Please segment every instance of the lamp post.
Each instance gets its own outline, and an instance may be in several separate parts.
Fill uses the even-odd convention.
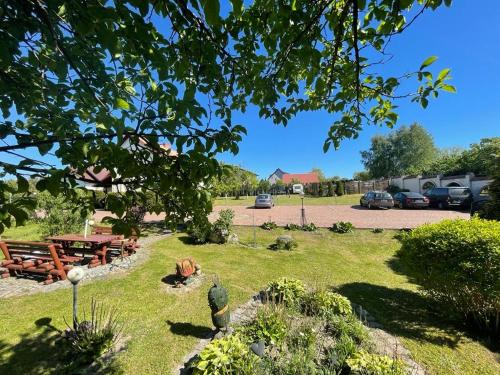
[[[301,193],[300,198],[301,196],[301,226],[305,226],[307,223],[305,214],[304,201],[304,193]]]
[[[76,329],[78,324],[78,319],[77,315],[78,311],[77,304],[78,306],[77,288],[77,284],[81,281],[84,276],[84,272],[82,268],[78,267],[75,267],[68,272],[67,276],[68,280],[72,283],[73,287],[73,328]]]
[[[85,221],[84,234],[84,238],[88,237],[87,236],[88,227],[90,226],[90,227],[94,225],[94,220],[90,219],[86,219]]]

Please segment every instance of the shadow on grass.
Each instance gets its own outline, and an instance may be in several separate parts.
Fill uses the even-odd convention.
[[[179,277],[175,274],[169,274],[161,279],[162,282],[170,286],[175,286],[177,282],[178,280],[179,282]]]
[[[194,325],[190,323],[180,322],[174,322],[167,320],[166,322],[169,326],[172,333],[176,335],[185,336],[191,336],[200,339],[206,339],[212,337],[214,332],[210,327]]]
[[[105,364],[101,361],[97,361],[91,365],[79,366],[74,363],[75,358],[68,355],[66,344],[62,336],[62,331],[51,324],[52,319],[48,317],[44,317],[35,321],[33,329],[26,333],[21,334],[19,342],[13,345],[0,341],[0,374],[24,374],[37,375],[46,374],[69,375],[102,375],[107,374],[112,375],[123,374],[122,370],[116,362],[114,357],[107,357]]]
[[[61,343],[61,331],[52,326],[50,318],[43,318],[36,321],[32,331],[22,334],[18,343],[13,345],[9,345],[0,341],[0,374],[58,374],[62,373],[60,369],[63,364],[63,356],[58,348]]]
[[[376,318],[377,322],[383,324],[383,329],[395,335],[455,348],[464,334],[455,327],[451,321],[446,321],[437,311],[433,310],[433,301],[415,292],[403,289],[394,289],[383,286],[359,282],[341,285],[337,290],[355,303],[360,305]]]

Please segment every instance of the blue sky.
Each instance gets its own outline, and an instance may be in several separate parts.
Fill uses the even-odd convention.
[[[440,58],[432,67],[434,72],[446,67],[452,68],[452,83],[459,91],[455,94],[442,93],[437,100],[432,100],[426,110],[409,101],[399,102],[399,126],[419,122],[433,135],[437,147],[465,147],[486,137],[500,136],[500,75],[498,71],[500,60],[500,24],[497,19],[500,12],[500,0],[482,0],[480,8],[476,1],[455,1],[451,7],[425,13],[403,34],[394,39],[388,51],[395,55],[391,63],[383,69],[392,74],[417,70],[421,62],[429,56],[435,55]],[[264,179],[278,167],[290,173],[306,172],[315,167],[321,168],[327,176],[351,177],[353,172],[363,169],[359,152],[369,148],[371,137],[376,134],[385,134],[391,130],[374,126],[365,128],[357,139],[344,141],[338,151],[323,153],[322,146],[328,130],[335,117],[325,112],[311,112],[298,115],[286,128],[274,125],[271,120],[258,119],[257,111],[253,109],[243,115],[237,114],[233,119],[247,127],[248,134],[240,145],[240,153],[235,156],[227,154],[219,158],[225,162],[240,165],[257,173]]]
[[[436,100],[432,100],[426,110],[408,100],[398,102],[400,119],[399,126],[418,122],[428,129],[438,147],[467,147],[485,137],[500,136],[500,75],[498,71],[500,56],[500,24],[497,19],[500,12],[500,0],[482,0],[480,9],[475,1],[455,1],[451,8],[443,7],[433,12],[428,10],[408,29],[401,35],[393,39],[388,52],[394,55],[393,60],[383,68],[388,77],[417,70],[423,60],[432,55],[438,56],[439,60],[432,65],[432,71],[437,72],[446,67],[452,68],[452,83],[459,91],[455,94],[444,93]],[[247,128],[248,134],[241,143],[239,155],[223,154],[218,158],[224,162],[239,165],[256,173],[264,179],[278,167],[290,173],[308,172],[315,167],[321,168],[327,176],[340,176],[350,178],[354,172],[363,170],[359,152],[369,148],[371,137],[377,134],[387,134],[391,129],[376,127],[366,127],[355,140],[345,140],[338,151],[331,150],[324,155],[322,148],[328,129],[335,119],[334,115],[319,111],[300,114],[285,127],[272,124],[271,120],[260,119],[255,108],[250,107],[245,114],[236,113],[233,117],[234,124],[240,123]],[[39,157],[35,149],[28,149],[25,154],[35,158]],[[43,159],[56,165],[61,165],[56,158],[48,156]],[[14,157],[4,154],[5,161],[16,160]]]

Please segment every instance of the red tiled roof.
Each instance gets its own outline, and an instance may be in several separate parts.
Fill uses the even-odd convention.
[[[293,183],[291,182],[295,180],[296,180],[303,184],[314,183],[319,183],[319,178],[317,174],[313,172],[309,172],[311,173],[288,174],[284,174],[282,180],[285,184]]]
[[[111,175],[110,171],[104,168],[98,173],[94,172],[94,167],[88,167],[84,173],[83,178],[87,180],[93,180],[97,183],[103,183],[109,180],[111,180]]]

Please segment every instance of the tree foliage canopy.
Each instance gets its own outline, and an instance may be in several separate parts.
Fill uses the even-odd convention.
[[[18,180],[19,192],[26,192],[26,174],[40,177],[37,188],[55,195],[60,193],[91,211],[91,204],[75,192],[76,183],[88,166],[111,171],[115,184],[125,184],[128,190],[111,208],[119,217],[144,198],[143,192],[152,191],[164,197],[168,219],[174,222],[188,216],[207,213],[210,208],[210,196],[204,188],[213,176],[223,174],[214,157],[221,152],[238,153],[238,145],[246,131],[244,125],[232,122],[233,111],[245,111],[249,105],[257,106],[260,116],[284,125],[297,113],[322,109],[336,115],[324,145],[325,152],[331,145],[338,147],[341,139],[353,137],[368,123],[394,125],[397,119],[393,100],[408,97],[426,107],[429,99],[442,91],[455,92],[448,82],[449,68],[433,74],[428,67],[437,59],[434,55],[415,65],[415,71],[386,76],[376,69],[387,60],[386,49],[390,40],[410,26],[424,11],[451,4],[451,0],[255,0],[245,5],[239,0],[222,3],[218,0],[114,0],[110,1],[26,0],[1,0],[0,16],[0,107],[3,116],[0,126],[0,154],[8,154],[14,161],[0,160],[0,173],[14,175]],[[7,187],[0,182],[0,223],[30,207],[29,198],[8,207],[5,203]],[[180,152],[178,157],[167,157],[157,144],[167,140]],[[409,78],[419,82],[414,92],[400,92],[400,84]],[[137,147],[126,153],[121,146],[125,138],[138,146],[142,139],[149,147]],[[48,155],[58,159],[56,164],[43,157]],[[31,150],[37,150],[42,157],[34,157]]]
[[[434,144],[432,137],[421,125],[414,124],[408,127],[404,126],[386,136],[379,135],[372,138],[372,143],[369,150],[361,152],[362,161],[372,178],[392,177],[410,174],[417,174],[428,168],[436,158],[437,150]]]

